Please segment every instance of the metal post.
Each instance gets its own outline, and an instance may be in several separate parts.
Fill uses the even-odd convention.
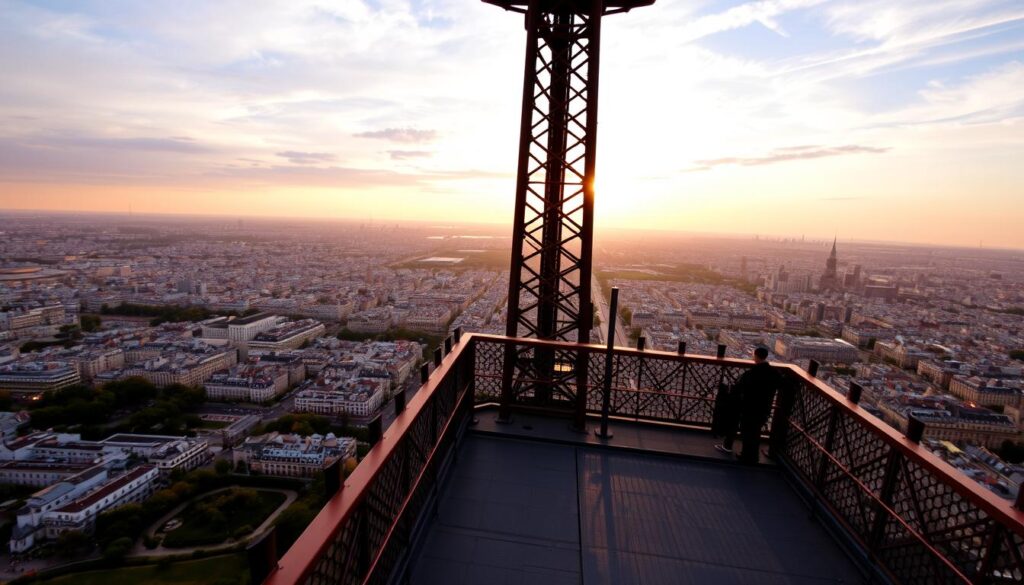
[[[394,405],[396,417],[404,412],[406,405],[406,397],[404,389],[401,389],[394,397]]]
[[[420,372],[421,384],[426,384],[429,379],[430,370],[429,369],[429,364],[425,363],[420,366]]]
[[[810,360],[809,365],[807,372],[811,377],[816,377],[820,364],[814,360]]]
[[[442,347],[437,347],[434,351],[433,356],[433,360],[435,367],[439,367],[441,365],[443,358]]]
[[[775,409],[772,415],[772,422],[769,434],[769,457],[777,458],[784,454],[787,442],[788,424],[796,394],[800,381],[787,377],[785,382],[778,390],[775,401]]]
[[[444,355],[451,353],[453,342],[452,336],[449,336],[444,339]]]
[[[685,354],[687,349],[687,343],[684,341],[678,341],[677,353],[681,355]]]
[[[371,448],[377,444],[382,437],[382,422],[381,415],[379,414],[368,423],[368,442]]]
[[[926,425],[922,420],[912,415],[908,416],[908,425],[906,434],[906,438],[915,443],[919,443],[923,437]]]
[[[457,327],[454,331],[454,342],[457,344],[461,342],[463,332],[463,328],[460,326],[461,327]]]
[[[885,534],[885,528],[889,518],[886,508],[891,505],[902,467],[903,456],[895,446],[890,448],[885,464],[885,469],[879,494],[879,501],[873,505],[875,515],[873,522],[868,544],[870,550],[876,550]]]
[[[614,336],[617,317],[618,297],[619,290],[614,286],[611,290],[611,300],[609,310],[609,318],[603,389],[602,405],[600,423],[600,428],[596,433],[598,437],[608,440],[613,437],[608,428],[608,421],[612,383],[614,348]]]
[[[859,404],[862,394],[863,389],[861,385],[855,382],[850,382],[848,391],[847,395],[847,399],[854,404]]]
[[[645,351],[646,340],[644,336],[639,336],[637,340],[637,350],[641,351]]]
[[[332,496],[341,489],[343,481],[342,473],[344,462],[340,457],[324,470],[325,482],[325,493],[328,498]]]
[[[721,359],[725,358],[727,347],[725,344],[718,344],[716,354],[716,359]]]

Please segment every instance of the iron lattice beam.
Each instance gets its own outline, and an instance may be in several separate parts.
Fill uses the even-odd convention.
[[[510,336],[589,343],[593,320],[591,300],[594,185],[600,35],[602,16],[653,3],[649,0],[484,0],[507,9],[524,13],[527,37],[506,334]],[[510,347],[506,356],[502,398],[504,419],[514,398],[530,395],[540,404],[561,401],[575,404],[580,425],[585,411],[586,368],[562,361],[550,347],[518,352]]]

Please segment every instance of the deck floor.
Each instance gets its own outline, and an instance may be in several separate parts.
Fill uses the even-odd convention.
[[[811,584],[863,582],[860,573],[825,530],[813,519],[776,468],[750,467],[659,455],[611,450],[593,446],[498,437],[469,432],[460,449],[456,464],[441,497],[438,513],[415,560],[411,580],[414,585],[597,584]]]

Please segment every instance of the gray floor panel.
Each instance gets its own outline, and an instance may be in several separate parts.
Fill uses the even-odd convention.
[[[415,562],[411,580],[414,585],[573,584],[788,584],[861,583],[860,574],[822,527],[814,521],[776,469],[752,468],[581,446],[475,435],[470,433],[461,447],[456,466],[442,495],[438,513]]]

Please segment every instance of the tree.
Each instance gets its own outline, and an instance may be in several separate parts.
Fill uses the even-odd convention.
[[[114,540],[103,549],[103,557],[108,560],[121,560],[126,556],[133,546],[133,539],[128,537],[121,537]]]
[[[60,556],[67,557],[72,557],[92,547],[92,541],[87,535],[80,531],[76,530],[69,530],[60,534],[56,542],[57,551]]]
[[[1016,360],[1024,361],[1024,349],[1018,349],[1016,350],[1011,350],[1009,353],[1009,357]]]
[[[215,464],[215,472],[219,475],[224,475],[228,474],[231,470],[231,464],[229,460],[223,459],[218,459]]]
[[[94,315],[82,315],[80,318],[81,327],[84,332],[92,332],[98,330],[102,323],[101,317]]]

